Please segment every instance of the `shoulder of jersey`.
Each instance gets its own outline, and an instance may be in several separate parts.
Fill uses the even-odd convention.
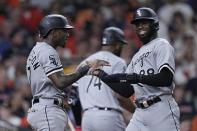
[[[101,52],[99,53],[98,51],[98,55],[101,55],[101,57],[104,56],[104,60],[105,59],[110,62],[117,63],[121,63],[119,62],[126,63],[124,59],[118,56],[117,56],[114,54],[110,52]]]
[[[157,42],[159,42],[161,44],[169,44],[169,43],[166,39],[162,38],[157,38]]]
[[[89,60],[102,59],[102,60],[106,58],[102,56],[106,56],[104,55],[103,54],[100,50],[99,52],[97,52],[89,56],[83,61],[82,62]]]
[[[81,62],[79,66],[82,64],[84,64],[84,62],[93,60],[97,59],[101,59],[99,56],[99,52],[97,52],[89,56],[82,61]]]
[[[126,64],[126,62],[123,58],[119,57],[117,57],[118,58],[116,59],[122,63]]]
[[[82,65],[85,61],[89,60],[93,60],[98,59],[105,60],[111,63],[111,64],[120,63],[126,63],[125,60],[120,57],[117,56],[112,53],[108,52],[104,52],[101,51],[97,52],[96,53],[91,55],[81,62]]]
[[[36,44],[35,48],[36,50],[37,51],[41,51],[39,52],[46,53],[51,51],[55,51],[55,49],[49,45],[45,43],[39,43],[41,44]]]
[[[164,46],[164,45],[168,46],[172,48],[173,47],[166,39],[162,38],[158,38],[157,43],[156,41],[156,46]]]

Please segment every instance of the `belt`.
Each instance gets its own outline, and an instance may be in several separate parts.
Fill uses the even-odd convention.
[[[147,108],[152,105],[156,103],[161,101],[161,98],[158,96],[152,98],[151,99],[145,100],[142,102],[134,101],[136,102],[134,102],[137,107],[140,108],[144,109]]]
[[[89,107],[91,108],[87,108],[83,110],[84,112],[88,110],[98,110],[111,111],[116,111],[121,113],[121,111],[117,109],[106,107]]]
[[[56,106],[64,107],[63,104],[64,103],[61,103],[57,100],[59,99],[53,99],[53,104],[58,105]],[[35,98],[37,99],[33,99],[33,104],[35,104],[40,102],[39,98]]]

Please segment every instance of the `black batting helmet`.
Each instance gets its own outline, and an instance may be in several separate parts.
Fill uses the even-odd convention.
[[[39,32],[39,36],[42,37],[46,37],[52,29],[70,29],[74,28],[74,27],[68,24],[67,18],[62,15],[56,14],[50,14],[52,15],[48,15],[43,18],[40,23],[38,28]]]
[[[139,20],[144,20],[142,19],[147,20],[152,20],[153,22],[153,29],[157,31],[159,28],[159,22],[158,17],[154,10],[153,10],[150,8],[144,7],[140,7],[142,8],[138,8],[134,13],[134,16],[132,22],[131,20],[131,24],[137,24],[135,23]]]
[[[109,27],[105,29],[103,33],[102,41],[102,45],[111,45],[116,44],[114,43],[118,41],[124,44],[127,44],[127,41],[125,40],[125,36],[123,31],[120,29],[116,27]]]

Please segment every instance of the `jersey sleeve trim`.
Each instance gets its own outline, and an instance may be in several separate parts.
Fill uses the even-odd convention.
[[[175,72],[173,68],[167,63],[166,63],[162,65],[161,65],[159,69],[159,73],[161,70],[162,69],[165,67],[167,67],[174,75]]]
[[[56,72],[63,70],[63,67],[62,66],[51,70],[46,73],[47,77],[48,76]]]

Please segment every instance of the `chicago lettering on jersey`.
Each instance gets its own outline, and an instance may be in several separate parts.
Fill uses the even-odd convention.
[[[143,59],[149,56],[152,51],[144,53],[140,56],[138,56],[140,57],[136,59],[133,65],[134,67],[137,63],[141,62],[140,66],[141,65],[142,68],[143,64]]]

